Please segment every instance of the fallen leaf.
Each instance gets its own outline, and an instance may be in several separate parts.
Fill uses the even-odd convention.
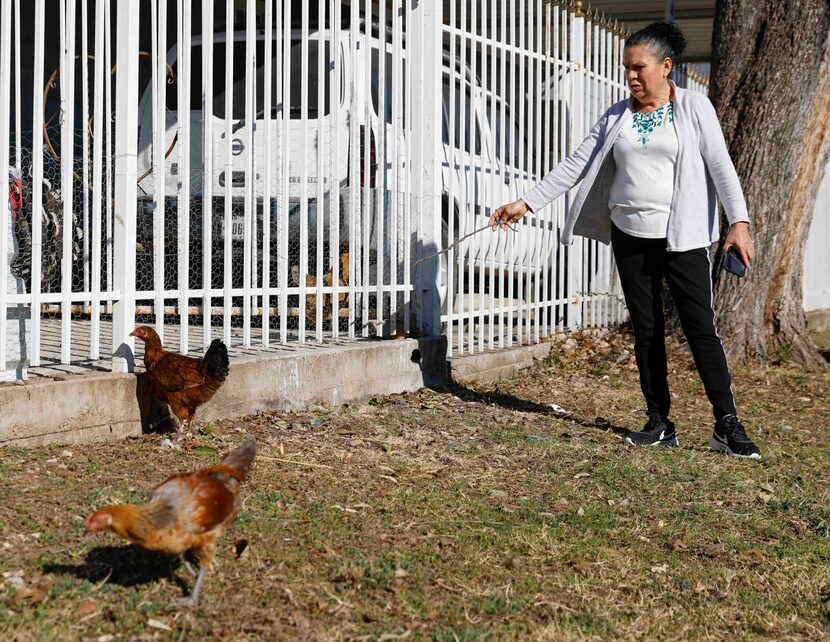
[[[456,546],[455,542],[450,539],[445,537],[441,537],[438,541],[439,546],[442,548],[453,548]]]
[[[404,569],[400,567],[398,567],[395,572],[395,576],[397,579],[401,579],[405,578],[409,576],[409,573]]]
[[[148,626],[161,630],[168,631],[173,631],[169,626],[162,622],[151,618],[147,621]]]
[[[773,498],[773,494],[765,492],[759,492],[758,494],[758,498],[763,504],[767,504]]]
[[[592,562],[584,559],[576,559],[578,560],[573,560],[569,563],[576,571],[580,572],[588,570],[592,567]]]
[[[517,556],[513,556],[508,562],[508,567],[515,570],[519,570],[525,567],[526,564],[524,558]]]
[[[79,604],[78,608],[78,612],[84,615],[92,613],[98,609],[97,604],[91,601],[84,601]]]
[[[203,446],[192,448],[192,452],[200,454],[211,455],[216,455],[218,451],[214,448]]]
[[[549,404],[550,408],[557,414],[565,416],[572,414],[572,411],[567,410],[556,404]]]
[[[577,515],[580,516],[584,516],[585,512],[583,508],[581,507],[579,507],[577,511]]]
[[[766,552],[759,548],[755,547],[746,551],[746,555],[753,557],[756,559],[763,559],[767,556]]]
[[[4,585],[12,587],[19,590],[26,584],[23,578],[23,570],[18,570],[16,571],[11,571],[3,572],[2,574],[4,578]]]
[[[15,594],[18,599],[24,600],[33,604],[37,604],[44,601],[46,597],[46,593],[40,588],[36,586],[32,586],[21,589]]]
[[[208,434],[216,436],[221,434],[222,430],[220,426],[216,422],[211,422],[204,428],[204,432]]]
[[[664,564],[659,565],[651,567],[651,571],[654,573],[663,574],[667,572],[668,570],[668,565],[664,563]]]
[[[573,478],[575,479],[579,479],[583,478],[590,477],[590,473],[586,472],[581,472],[576,474]]]

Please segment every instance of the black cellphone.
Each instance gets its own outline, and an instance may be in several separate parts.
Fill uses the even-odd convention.
[[[725,253],[723,266],[729,272],[739,277],[744,277],[746,273],[746,267],[739,257],[734,253],[732,247]]]

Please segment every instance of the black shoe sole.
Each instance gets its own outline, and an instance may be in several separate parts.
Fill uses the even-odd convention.
[[[728,445],[723,443],[716,439],[714,435],[711,435],[709,441],[710,447],[715,451],[724,453],[730,456],[753,459],[761,459],[760,453],[755,453],[748,455],[737,453],[731,450]]]
[[[635,446],[658,446],[677,447],[679,446],[679,442],[675,434],[671,436],[671,437],[656,441],[649,444],[642,444],[634,442],[629,436],[625,437],[624,441],[629,444]]]

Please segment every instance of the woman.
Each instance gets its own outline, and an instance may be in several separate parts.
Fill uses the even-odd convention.
[[[704,94],[680,89],[668,78],[675,60],[685,48],[686,40],[677,25],[658,21],[626,38],[623,61],[631,97],[612,106],[598,121],[582,144],[519,200],[496,209],[489,222],[504,229],[530,211],[534,213],[582,181],[564,224],[562,243],[571,244],[574,233],[607,243],[611,242],[635,337],[635,349],[642,391],[646,401],[648,421],[642,431],[629,433],[625,440],[632,445],[678,446],[674,423],[669,418],[671,399],[668,386],[661,291],[663,278],[668,284],[699,374],[713,408],[715,423],[709,446],[727,454],[758,459],[761,454],[737,417],[725,352],[716,330],[712,300],[711,265],[707,248],[718,239],[716,195],[723,204],[730,226],[724,245],[749,266],[754,253],[745,200],[713,106]]]

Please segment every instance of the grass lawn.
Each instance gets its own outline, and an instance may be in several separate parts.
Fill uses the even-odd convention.
[[[670,372],[680,449],[636,449],[623,445],[619,435],[624,428],[639,429],[645,419],[628,334],[597,334],[555,338],[551,357],[515,379],[498,385],[393,396],[346,408],[317,408],[291,415],[261,414],[213,425],[175,450],[161,446],[158,434],[114,444],[0,450],[0,640],[390,640],[751,639],[821,639],[830,633],[830,372],[806,373],[792,365],[734,368],[736,397],[748,430],[764,451],[761,463],[730,458],[709,451],[710,410],[686,348],[671,344]],[[261,446],[238,521],[226,532],[196,610],[179,610],[170,604],[187,591],[191,580],[179,562],[125,545],[114,536],[85,534],[82,517],[104,503],[145,500],[153,486],[173,473],[210,465],[247,435]],[[561,417],[550,403],[573,413]]]

